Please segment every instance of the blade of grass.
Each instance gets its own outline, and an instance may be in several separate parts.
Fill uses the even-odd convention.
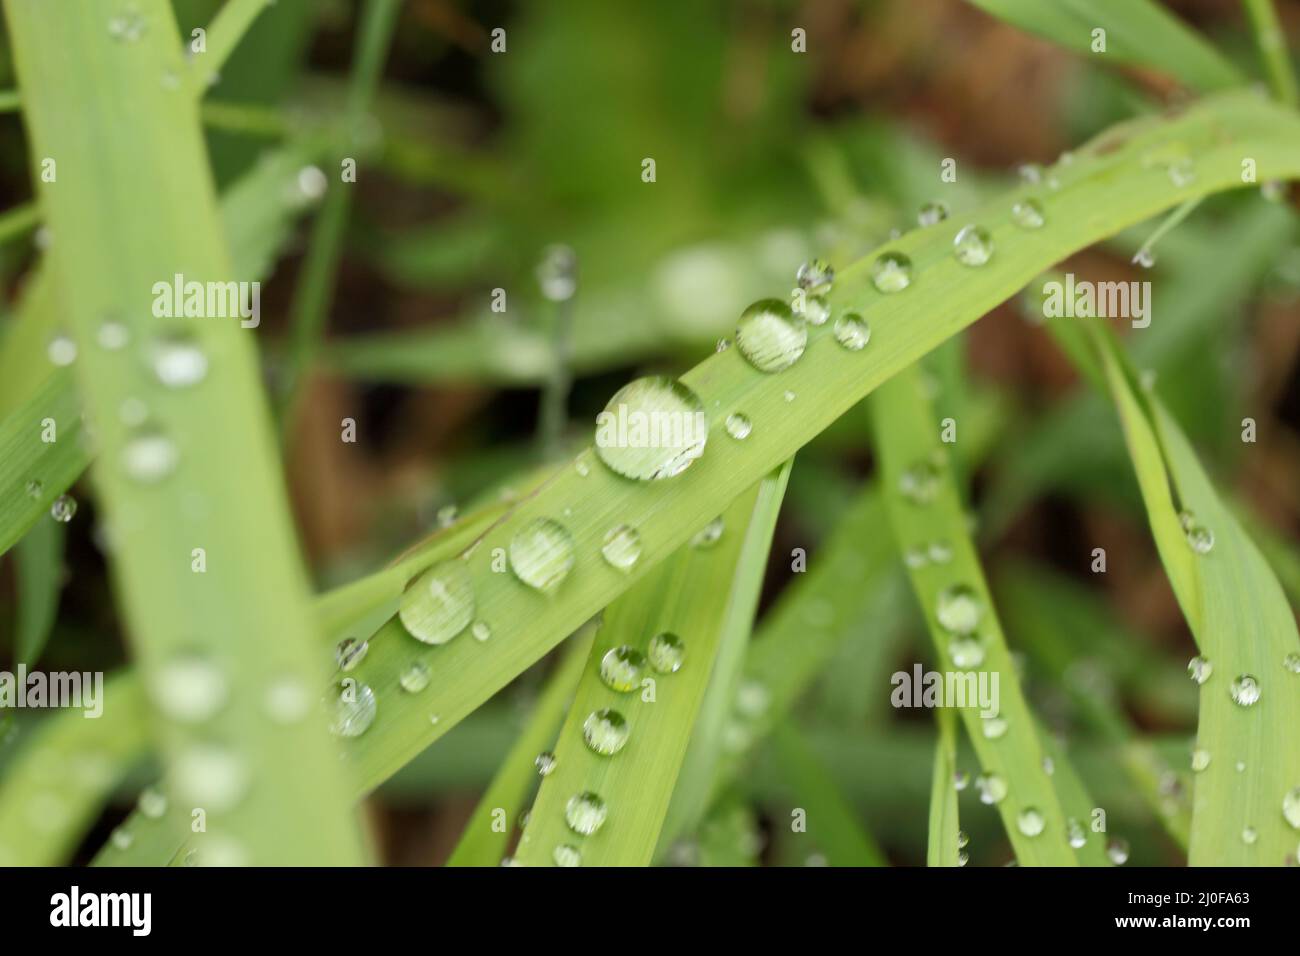
[[[206,29],[206,52],[194,55],[191,65],[193,88],[200,97],[218,78],[222,68],[254,21],[274,0],[227,0]]]
[[[17,545],[15,568],[18,613],[15,631],[15,661],[30,667],[40,656],[48,640],[56,614],[62,585],[64,542],[64,525],[52,519],[37,523]]]
[[[1103,859],[1098,839],[1093,839],[1076,853],[1067,836],[1070,819],[1085,827],[1093,804],[1067,805],[1044,764],[1045,749],[1023,693],[976,554],[966,529],[966,516],[947,466],[948,457],[939,438],[938,422],[923,395],[919,370],[914,367],[899,374],[872,396],[871,405],[888,515],[900,548],[906,553],[930,550],[935,542],[948,546],[952,557],[940,562],[909,563],[909,574],[944,673],[998,675],[998,690],[993,696],[996,715],[981,712],[981,702],[969,699],[958,710],[986,776],[999,779],[1006,795],[994,801],[1019,860],[1024,865],[1060,865],[1097,864]],[[943,620],[942,603],[957,588],[965,589],[963,618],[970,624],[957,630]],[[981,660],[959,664],[958,644],[977,641]],[[907,476],[926,483],[921,501],[906,498],[902,489]],[[1023,825],[1024,815],[1037,813],[1038,833]]]
[[[562,659],[529,717],[527,725],[512,747],[466,825],[461,838],[445,865],[452,867],[499,865],[505,856],[515,821],[529,805],[538,774],[537,757],[552,747],[575,696],[575,691],[586,667],[596,628],[590,624],[569,641]],[[498,815],[504,815],[505,827],[496,826]]]
[[[944,866],[950,867],[964,865],[960,858],[961,848],[957,791],[954,782],[956,775],[956,729],[955,718],[950,708],[939,708],[936,713],[936,724],[938,728],[938,738],[936,743],[929,810],[929,830],[927,846],[927,866]]]
[[[1298,101],[1296,80],[1290,60],[1285,35],[1280,26],[1272,0],[1243,0],[1243,4],[1248,15],[1264,67],[1274,94],[1281,102],[1294,108]]]
[[[1245,79],[1221,53],[1162,6],[1149,0],[970,0],[977,7],[1024,30],[1081,53],[1092,55],[1094,29],[1105,30],[1105,54],[1094,54],[1122,64],[1149,67],[1172,76],[1198,91],[1212,91],[1245,84]]]
[[[556,768],[543,782],[516,857],[524,865],[550,865],[564,846],[575,848],[584,866],[650,864],[723,635],[730,607],[749,602],[756,591],[753,566],[741,560],[748,551],[767,551],[789,470],[785,468],[733,502],[723,520],[733,531],[708,548],[687,547],[662,564],[608,608],[555,751]],[[605,655],[624,645],[635,649],[649,661],[645,681],[633,682],[626,692],[615,691],[601,678]],[[591,716],[606,708],[615,709],[625,721],[626,744],[610,755],[598,753],[584,739]],[[574,824],[571,813],[578,794],[595,794],[600,801],[602,821],[595,829]],[[664,633],[676,635],[684,648],[684,661],[675,665],[659,663],[654,643]],[[758,533],[753,538],[738,531],[752,524]]]
[[[171,7],[161,0],[135,3],[150,28],[131,40],[115,38],[98,15],[74,15],[28,0],[5,2],[33,152],[72,164],[94,157],[83,173],[40,185],[42,209],[56,241],[52,259],[60,305],[70,317],[80,349],[77,371],[103,454],[96,475],[97,490],[118,542],[111,559],[125,618],[148,685],[161,693],[158,729],[176,802],[207,810],[203,857],[210,862],[353,863],[363,856],[343,770],[323,726],[302,714],[279,723],[265,716],[263,699],[284,681],[306,694],[321,662],[314,650],[306,586],[274,457],[251,337],[233,320],[205,319],[184,330],[212,367],[204,382],[192,389],[167,389],[144,375],[143,363],[93,345],[105,316],[114,316],[139,346],[149,347],[160,329],[151,316],[154,284],[180,273],[225,281],[233,276],[206,162],[196,102],[171,91],[161,78],[182,68]],[[222,689],[198,725],[181,719],[169,668],[197,659]],[[117,414],[125,401],[146,394],[155,432],[137,434]],[[145,481],[137,458],[143,440],[165,466]],[[200,545],[209,555],[206,574],[191,571],[191,549]]]

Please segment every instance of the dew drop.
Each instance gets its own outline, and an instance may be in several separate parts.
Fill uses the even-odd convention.
[[[409,633],[423,643],[435,645],[445,644],[458,635],[470,624],[475,612],[475,599],[472,580],[468,569],[463,560],[454,559],[438,563],[416,579],[403,595],[399,613],[400,620]]]
[[[204,655],[192,652],[183,652],[173,656],[157,670],[150,682],[151,696],[161,712],[175,721],[186,723],[196,723],[208,720],[215,716],[226,703],[229,691],[227,679],[220,669]]]
[[[1202,772],[1210,766],[1211,758],[1211,753],[1207,750],[1202,748],[1198,748],[1192,751],[1191,760],[1191,768],[1193,772]]]
[[[983,604],[972,588],[966,585],[953,585],[943,590],[938,596],[936,606],[936,617],[939,623],[944,629],[953,634],[968,635],[975,631],[983,615]]]
[[[955,236],[953,244],[955,257],[959,263],[969,267],[978,267],[987,263],[993,254],[994,246],[990,233],[983,227],[974,224],[963,227]]]
[[[471,626],[471,633],[474,639],[480,643],[485,642],[491,638],[492,634],[491,628],[485,621],[477,620]]]
[[[65,333],[61,333],[54,336],[49,342],[47,348],[47,355],[51,363],[58,367],[66,367],[71,365],[76,359],[78,351],[75,341]]]
[[[640,536],[637,530],[626,524],[620,524],[608,531],[605,535],[601,551],[607,563],[618,570],[627,571],[633,568],[640,558],[642,551]]]
[[[1255,828],[1251,826],[1246,826],[1243,830],[1241,836],[1243,843],[1248,845],[1252,845],[1256,843],[1258,839],[1258,834]]]
[[[572,298],[576,292],[577,282],[577,255],[571,247],[561,244],[547,246],[543,253],[536,270],[536,276],[543,296],[550,302],[565,302]]]
[[[604,824],[607,814],[605,802],[595,793],[587,791],[572,796],[565,806],[565,820],[570,829],[583,836],[588,836],[596,832]]]
[[[604,684],[610,688],[621,693],[626,693],[634,690],[639,686],[641,674],[646,662],[645,657],[641,652],[627,645],[610,649],[603,657],[599,669],[600,676]]]
[[[957,842],[956,844],[959,849],[965,848],[969,843],[969,838],[967,833],[963,830],[959,830],[957,836]]]
[[[872,284],[878,291],[888,294],[904,290],[911,284],[912,272],[912,264],[910,259],[901,253],[891,251],[880,255],[872,262]]]
[[[588,477],[590,470],[586,462],[582,459],[577,459],[575,462],[575,470],[580,477]]]
[[[930,562],[925,550],[921,548],[909,548],[904,553],[904,563],[909,569],[917,570],[926,566]]]
[[[754,303],[745,310],[738,323],[735,335],[736,344],[749,363],[759,370],[768,373],[782,371],[793,365],[804,353],[807,343],[807,328],[802,320],[794,315],[790,307],[778,299],[765,299]]]
[[[711,521],[692,537],[690,543],[693,548],[700,549],[708,549],[715,545],[721,538],[725,527],[723,518],[719,516]]]
[[[955,771],[953,777],[953,784],[955,791],[960,792],[966,790],[970,783],[970,774],[966,771]]]
[[[668,632],[662,632],[651,639],[648,649],[648,659],[651,665],[657,672],[667,674],[677,672],[683,665],[685,650],[684,642],[675,634]]]
[[[790,403],[794,402],[796,398],[796,394],[792,391],[786,390],[783,394],[783,399],[786,403]]]
[[[1121,837],[1114,837],[1107,841],[1106,848],[1106,853],[1109,860],[1115,865],[1123,865],[1128,861],[1130,853],[1130,848],[1128,842]]]
[[[924,204],[920,209],[918,215],[918,222],[921,227],[926,227],[934,225],[946,219],[949,214],[948,207],[941,201],[931,201]]]
[[[930,505],[938,495],[941,485],[941,475],[939,467],[930,460],[921,460],[908,467],[899,475],[898,488],[903,497],[913,504],[920,506]]]
[[[320,168],[314,165],[303,166],[298,172],[295,181],[299,199],[308,202],[316,202],[323,198],[328,188],[328,178]]]
[[[428,687],[431,679],[431,668],[427,663],[420,661],[413,661],[403,669],[399,679],[401,689],[409,693],[417,693]]]
[[[50,516],[57,522],[67,524],[75,516],[77,509],[77,503],[73,497],[67,494],[62,494],[51,503]]]
[[[1209,554],[1215,544],[1215,538],[1212,531],[1199,522],[1193,513],[1189,511],[1184,511],[1179,514],[1179,520],[1185,534],[1189,547],[1196,553],[1202,555]]]
[[[802,288],[814,294],[823,294],[831,290],[834,278],[834,270],[828,263],[820,259],[812,259],[802,264],[796,272],[796,283]]]
[[[1187,668],[1188,673],[1192,680],[1199,685],[1204,684],[1210,677],[1213,671],[1213,667],[1211,663],[1208,659],[1201,656],[1195,656],[1189,662]]]
[[[435,514],[435,524],[440,529],[448,528],[455,524],[458,518],[458,510],[456,504],[447,504],[437,510]]]
[[[752,421],[742,413],[737,412],[729,415],[725,421],[725,427],[727,432],[732,438],[743,441],[752,433]]]
[[[134,843],[134,838],[131,832],[122,825],[112,831],[110,838],[113,846],[117,849],[125,851],[129,849]]]
[[[932,543],[928,546],[927,553],[930,561],[938,565],[944,565],[951,561],[953,554],[952,547],[945,542],[937,541]]]
[[[1284,796],[1282,803],[1282,809],[1283,815],[1289,825],[1296,829],[1300,829],[1300,786],[1288,791]]]
[[[1068,843],[1072,848],[1077,849],[1084,847],[1087,841],[1087,832],[1084,826],[1076,819],[1071,818],[1067,821],[1066,834]]]
[[[1018,226],[1024,229],[1031,230],[1042,228],[1045,223],[1045,216],[1041,205],[1037,200],[1026,198],[1013,204],[1011,213],[1012,221]]]
[[[147,819],[159,819],[167,812],[168,800],[164,793],[156,786],[145,787],[139,796],[138,805],[139,810]]]
[[[579,867],[581,863],[581,853],[579,849],[569,844],[556,845],[552,853],[553,862],[559,867]]]
[[[128,344],[130,337],[129,331],[123,323],[115,320],[106,320],[99,327],[96,334],[96,340],[100,347],[107,351],[116,351],[122,349]]]
[[[528,586],[545,593],[552,593],[565,580],[575,561],[575,549],[572,536],[565,527],[551,519],[538,518],[521,528],[511,539],[508,553],[511,570],[520,581]]]
[[[1154,267],[1156,260],[1153,251],[1147,248],[1143,247],[1133,256],[1132,263],[1137,265],[1145,269],[1150,269]]]
[[[868,343],[870,339],[870,328],[868,323],[859,313],[849,312],[841,315],[834,324],[834,335],[837,342],[847,350],[856,352],[862,350]]]
[[[243,761],[230,750],[215,744],[202,743],[190,745],[179,754],[175,766],[175,778],[178,797],[186,801],[188,806],[201,806],[210,811],[223,812],[234,808],[242,799],[248,787],[248,774]]]
[[[284,725],[292,724],[304,719],[310,708],[310,696],[304,683],[296,677],[286,676],[275,680],[266,689],[264,702],[266,711],[274,722]]]
[[[1042,833],[1045,827],[1045,821],[1040,811],[1032,807],[1027,807],[1019,813],[1017,819],[1017,827],[1022,834],[1028,837],[1035,837]]]
[[[695,393],[677,381],[663,377],[648,377],[635,380],[618,391],[597,418],[596,452],[605,465],[621,476],[641,480],[667,479],[678,475],[703,454],[707,440],[709,423],[703,404]]]
[[[108,28],[110,36],[118,42],[126,44],[133,44],[137,42],[146,34],[148,27],[147,21],[137,8],[133,6],[127,8],[109,20]]]
[[[821,296],[807,296],[802,309],[798,314],[806,321],[813,326],[821,326],[830,318],[831,310],[825,299]]]
[[[983,736],[987,739],[993,740],[998,739],[1004,736],[1007,730],[1007,723],[1005,719],[997,716],[982,719],[981,725]]]
[[[39,499],[43,493],[44,487],[42,482],[36,479],[32,479],[27,482],[25,488],[27,495],[33,499]]]
[[[995,805],[1005,798],[1008,792],[1007,784],[1001,777],[995,774],[982,775],[976,779],[975,785],[980,794],[980,802],[987,805]]]
[[[551,751],[545,751],[538,754],[534,762],[535,768],[538,774],[543,778],[548,776],[556,770],[557,762],[555,756]]]
[[[1184,188],[1194,183],[1196,179],[1196,170],[1190,157],[1185,157],[1170,164],[1167,169],[1170,180],[1176,188]]]
[[[1017,174],[1022,182],[1031,185],[1037,185],[1042,181],[1043,173],[1043,169],[1039,164],[1033,163],[1025,163],[1017,167]]]
[[[981,642],[976,637],[956,637],[949,643],[949,654],[955,667],[961,670],[969,670],[979,667],[985,659],[985,651]]]
[[[331,730],[336,736],[352,738],[360,736],[372,725],[377,712],[377,699],[373,691],[368,685],[357,683],[342,686],[334,703]]]
[[[176,389],[194,386],[205,379],[209,365],[207,355],[192,338],[178,336],[167,336],[159,339],[152,344],[150,362],[154,373],[160,383],[166,387]]]
[[[148,484],[158,483],[173,473],[179,461],[179,453],[175,444],[167,435],[155,429],[146,427],[138,430],[128,440],[122,451],[123,468],[127,475],[136,481]]]
[[[1240,706],[1247,707],[1254,705],[1260,699],[1260,687],[1256,678],[1250,675],[1242,675],[1233,680],[1230,686],[1230,694],[1233,701]]]
[[[606,756],[611,756],[621,751],[627,742],[630,731],[625,718],[618,712],[609,708],[605,708],[591,713],[585,721],[583,727],[584,740],[590,749],[596,753]]]
[[[368,641],[348,637],[339,641],[335,649],[335,658],[338,668],[343,671],[349,671],[355,668],[367,655],[369,648]]]

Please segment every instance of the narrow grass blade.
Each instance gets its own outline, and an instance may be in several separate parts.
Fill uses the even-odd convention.
[[[771,531],[785,484],[784,472],[739,497],[722,516],[730,531],[708,548],[687,547],[661,565],[609,607],[555,751],[556,767],[543,783],[516,856],[524,865],[645,865],[650,863],[723,635],[725,616],[738,588],[749,591],[738,570],[747,536],[740,531],[752,522]],[[623,673],[614,662],[621,648],[631,648],[634,668]]]
[[[1245,78],[1210,44],[1154,0],[975,0],[971,3],[1020,28],[1101,61],[1148,67],[1171,75],[1195,90],[1212,91],[1245,84]],[[1094,50],[1095,30],[1104,30],[1104,52]]]
[[[561,661],[529,716],[527,725],[510,751],[466,826],[459,842],[447,862],[446,866],[498,866],[504,859],[515,823],[530,804],[539,772],[538,759],[552,747],[574,698],[575,691],[586,667],[595,631],[594,625],[589,625],[569,641]]]
[[[227,0],[207,28],[206,52],[194,55],[191,74],[194,90],[200,95],[209,88],[219,76],[222,68],[254,21],[275,0]]]
[[[40,656],[48,640],[56,614],[62,585],[64,542],[63,524],[51,519],[38,522],[17,545],[15,567],[18,612],[15,633],[15,661],[30,667]]]
[[[1294,108],[1298,100],[1296,77],[1291,63],[1286,41],[1286,36],[1280,25],[1272,0],[1243,0],[1271,88],[1280,101]]]
[[[948,456],[939,439],[939,425],[923,395],[919,371],[915,367],[901,373],[874,395],[871,402],[887,510],[930,633],[944,674],[967,675],[964,699],[940,702],[957,706],[988,783],[981,794],[996,805],[1019,861],[1025,865],[1073,865],[1102,862],[1101,845],[1095,837],[1076,853],[1068,834],[1088,826],[1091,803],[1067,805],[1045,766],[1046,750],[1024,696],[976,554],[967,532],[965,514],[947,467]],[[973,694],[982,675],[990,682],[997,674],[998,688],[992,708]]]
[[[929,811],[929,832],[927,846],[927,866],[951,867],[962,865],[958,799],[956,785],[956,720],[950,708],[940,708],[936,714],[938,733],[935,751]]]
[[[1283,799],[1300,800],[1300,753],[1290,736],[1300,723],[1300,683],[1286,662],[1300,663],[1300,643],[1294,615],[1269,565],[1219,497],[1178,426],[1154,394],[1143,393],[1109,330],[1093,325],[1091,330],[1124,431],[1161,560],[1202,655],[1213,669],[1200,688],[1200,719],[1196,747],[1210,758],[1208,766],[1195,777],[1189,855],[1191,865],[1279,865],[1295,859],[1298,829],[1283,814]]]
[[[6,0],[33,155],[57,157],[79,172],[41,185],[42,210],[57,241],[52,258],[58,295],[80,346],[76,368],[102,451],[96,486],[117,541],[112,564],[132,643],[159,708],[158,736],[166,753],[175,801],[207,810],[202,856],[210,862],[351,864],[363,858],[345,775],[324,727],[296,708],[286,720],[267,717],[267,699],[286,683],[296,700],[318,685],[320,657],[314,651],[306,584],[272,447],[251,334],[235,318],[211,318],[164,327],[152,316],[156,284],[183,272],[202,281],[233,279],[206,160],[196,102],[169,89],[164,77],[184,69],[170,4],[157,0],[135,4],[148,28],[115,37],[99,16],[75,16],[31,0]],[[188,388],[161,385],[147,360],[162,330],[180,336],[204,361],[205,377]],[[206,701],[193,722],[194,700],[179,700],[175,681],[197,668],[205,678]],[[120,323],[135,350],[102,349],[96,343],[107,316]],[[147,402],[149,428],[123,421],[119,412],[130,398]],[[195,547],[206,552],[206,573],[193,570]]]

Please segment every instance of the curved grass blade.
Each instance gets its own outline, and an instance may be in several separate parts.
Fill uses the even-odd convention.
[[[766,551],[785,486],[784,470],[741,496],[722,515],[728,529],[719,541],[708,548],[687,547],[661,565],[609,607],[555,751],[556,769],[544,780],[516,857],[524,865],[548,865],[571,859],[587,866],[650,864],[722,638],[729,606],[753,593],[752,570],[741,566],[749,535],[739,530],[755,524]],[[633,673],[607,680],[605,658],[623,647],[632,648],[644,663]],[[601,818],[595,825],[576,814],[584,793],[595,796],[585,805]],[[667,634],[676,637],[676,645],[663,643]]]
[[[1295,74],[1290,60],[1285,33],[1281,27],[1272,0],[1243,0],[1269,81],[1275,96],[1286,105],[1295,108],[1299,99]]]
[[[38,522],[19,543],[16,550],[15,573],[17,589],[17,621],[15,629],[15,661],[30,667],[40,656],[48,640],[57,611],[62,584],[64,545],[64,529],[62,523],[52,520]]]
[[[962,866],[957,790],[954,784],[956,773],[956,729],[955,718],[950,708],[940,708],[936,714],[938,737],[935,750],[929,813],[929,835],[927,845],[927,866]]]
[[[1283,799],[1300,785],[1300,750],[1294,746],[1293,729],[1300,724],[1300,682],[1283,662],[1300,660],[1300,641],[1293,612],[1266,561],[1219,497],[1181,431],[1155,395],[1143,392],[1109,330],[1089,323],[1112,398],[1118,410],[1161,560],[1202,656],[1214,669],[1200,688],[1200,717],[1196,747],[1210,756],[1209,765],[1195,777],[1189,850],[1190,865],[1279,865],[1296,859],[1297,830],[1283,814]]]

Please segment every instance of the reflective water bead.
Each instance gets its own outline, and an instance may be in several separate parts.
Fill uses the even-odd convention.
[[[829,291],[833,284],[834,276],[834,270],[829,263],[819,259],[813,259],[801,264],[796,273],[796,282],[802,288],[814,294],[821,294]]]
[[[763,299],[749,306],[740,317],[734,339],[741,352],[751,365],[763,372],[777,372],[789,368],[803,355],[807,344],[807,327],[802,319],[794,315],[790,307],[779,299]]]
[[[920,209],[918,215],[918,224],[922,227],[932,226],[946,219],[949,213],[947,206],[941,201],[931,201],[924,204]]]
[[[954,255],[958,262],[968,267],[978,267],[987,263],[993,254],[994,246],[990,233],[983,227],[972,224],[964,227],[958,232],[953,241]]]
[[[1120,837],[1116,837],[1109,839],[1106,845],[1106,853],[1109,860],[1115,865],[1122,865],[1128,861],[1130,853],[1128,841]]]
[[[167,336],[152,343],[150,361],[155,376],[162,385],[169,388],[181,388],[190,387],[204,381],[208,371],[208,357],[195,341],[187,337],[177,336]]]
[[[980,793],[980,801],[987,805],[995,805],[1005,798],[1008,792],[1007,784],[1001,777],[995,774],[989,774],[978,777],[975,782],[975,786]]]
[[[569,844],[560,844],[555,847],[552,853],[552,859],[556,866],[563,867],[579,867],[581,863],[581,851],[576,847]]]
[[[648,659],[652,667],[658,672],[667,674],[674,673],[680,669],[684,660],[685,649],[684,642],[676,635],[669,632],[663,632],[652,638],[648,648]]]
[[[581,835],[589,836],[599,830],[606,820],[607,810],[604,800],[594,793],[587,791],[572,796],[565,806],[565,820],[571,830]]]
[[[541,592],[553,592],[565,580],[575,561],[575,549],[572,536],[565,527],[550,519],[538,518],[521,528],[511,539],[508,554],[511,569],[521,582]]]
[[[734,439],[743,441],[752,433],[752,421],[742,413],[737,412],[729,415],[725,421],[725,427],[728,434]]]
[[[635,380],[618,391],[597,418],[595,441],[597,455],[608,468],[622,476],[639,480],[658,480],[677,476],[703,454],[707,442],[709,423],[703,404],[696,394],[679,382],[665,377],[648,377]]]
[[[53,519],[60,523],[69,523],[77,512],[77,503],[72,496],[64,494],[57,497],[51,504],[50,514]]]
[[[870,339],[870,328],[868,322],[859,313],[849,312],[841,315],[835,322],[833,331],[836,341],[847,350],[856,352],[862,350],[868,343]]]
[[[179,452],[174,442],[160,431],[144,427],[129,438],[122,452],[123,468],[128,476],[143,483],[157,483],[171,474],[179,462]]]
[[[901,253],[891,251],[880,255],[872,262],[872,284],[878,291],[888,294],[902,291],[910,285],[912,274],[912,264],[910,259]]]
[[[1035,837],[1042,833],[1045,827],[1045,820],[1040,811],[1032,807],[1027,807],[1018,814],[1017,821],[1017,827],[1022,834],[1028,837]]]
[[[691,546],[697,549],[707,549],[716,544],[724,532],[724,521],[722,517],[717,517],[711,521],[693,536],[691,540]]]
[[[1011,213],[1012,221],[1018,226],[1024,229],[1033,230],[1041,228],[1046,222],[1041,204],[1032,198],[1025,198],[1013,204]]]
[[[364,733],[374,721],[377,711],[377,699],[372,689],[367,685],[354,682],[350,680],[340,687],[334,703],[331,725],[331,730],[335,735],[343,737],[357,737]]]
[[[1202,748],[1198,748],[1192,751],[1191,760],[1191,768],[1193,772],[1202,772],[1210,766],[1211,758],[1211,753],[1207,750]]]
[[[556,770],[557,762],[555,756],[551,751],[545,751],[538,754],[534,762],[535,768],[540,777],[547,777]]]
[[[404,668],[399,678],[399,686],[408,693],[417,693],[427,688],[431,680],[431,667],[423,661],[413,661]]]
[[[937,597],[935,613],[939,624],[950,633],[965,635],[973,633],[977,627],[983,615],[983,603],[974,590],[966,585],[953,585],[944,589]]]
[[[626,719],[618,712],[609,708],[592,712],[584,722],[583,727],[584,740],[591,750],[604,756],[611,756],[620,752],[627,743],[630,731]]]
[[[831,309],[823,296],[810,295],[805,298],[802,310],[798,313],[805,321],[814,326],[821,326],[830,318]]]
[[[602,681],[613,690],[623,693],[633,691],[639,686],[641,674],[646,662],[645,656],[638,650],[627,645],[623,645],[607,651],[601,661],[599,671]]]
[[[1201,656],[1196,656],[1189,661],[1187,669],[1189,675],[1198,685],[1203,684],[1208,680],[1213,671],[1213,667],[1211,663],[1208,659]]]
[[[1252,706],[1259,700],[1261,691],[1258,681],[1252,675],[1244,674],[1233,680],[1230,686],[1230,694],[1233,701],[1240,706],[1245,707]]]
[[[349,671],[356,667],[367,655],[369,648],[368,641],[348,637],[339,641],[335,649],[335,659],[340,670]]]
[[[620,524],[610,529],[605,535],[601,550],[606,562],[616,569],[626,571],[634,567],[638,561],[642,551],[639,533],[628,524]]]

